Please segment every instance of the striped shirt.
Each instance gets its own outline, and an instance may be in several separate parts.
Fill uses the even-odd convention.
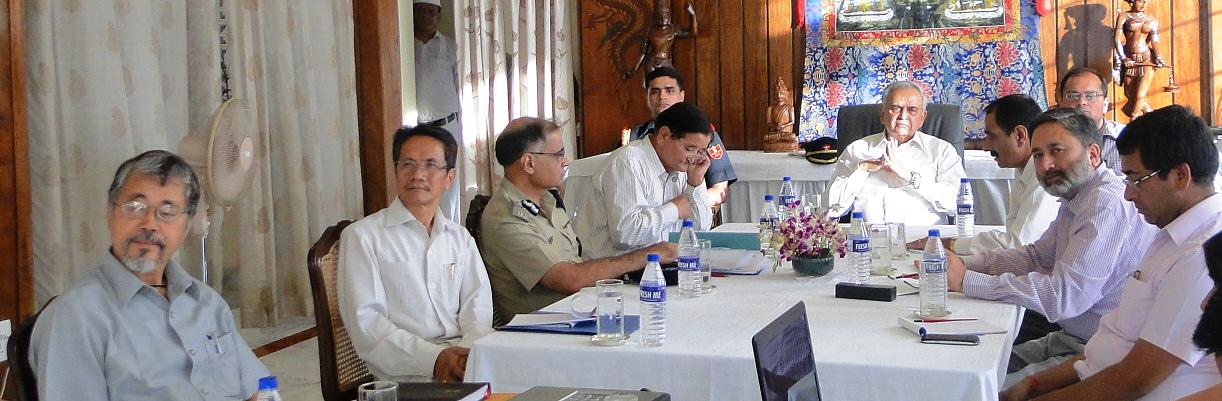
[[[1081,339],[1089,339],[1095,332],[1103,315],[1117,307],[1125,279],[1135,270],[1158,229],[1144,221],[1131,202],[1122,199],[1126,184],[1123,177],[1115,175],[1105,166],[1101,165],[1094,170],[1095,177],[1083,184],[1073,199],[1063,199],[1057,217],[1038,240],[1022,247],[990,251],[965,258],[968,270],[963,281],[963,293],[968,296],[1017,304],[1042,314],[1051,321],[1059,323],[1067,333]]]
[[[646,138],[634,141],[610,154],[604,168],[593,178],[593,193],[585,197],[577,210],[576,231],[583,244],[583,258],[589,260],[619,255],[665,240],[667,233],[680,230],[682,223],[677,206],[670,201],[681,195],[686,196],[694,210],[692,219],[698,231],[711,228],[712,214],[704,185],[694,187],[688,186],[686,172],[668,172],[662,164],[650,140]]]
[[[1101,137],[1100,147],[1101,145],[1101,156],[1106,166],[1119,175],[1123,175],[1121,164],[1121,159],[1115,144],[1118,137],[1126,125],[1112,120],[1104,120],[1100,131]]]

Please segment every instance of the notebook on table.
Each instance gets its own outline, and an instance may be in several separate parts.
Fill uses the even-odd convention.
[[[490,385],[486,383],[450,383],[428,382],[416,382],[412,383],[398,383],[397,401],[475,401],[486,400],[490,394]]]
[[[637,401],[670,401],[670,396],[666,393],[648,391],[626,390],[595,389],[562,387],[536,386],[513,398],[512,401],[599,401],[621,399],[623,395],[635,396]]]

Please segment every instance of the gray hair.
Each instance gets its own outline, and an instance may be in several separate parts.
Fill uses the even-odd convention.
[[[1083,147],[1088,147],[1092,144],[1096,145],[1100,145],[1102,140],[1099,129],[1091,118],[1076,108],[1069,108],[1057,107],[1039,114],[1031,124],[1031,129],[1033,137],[1038,127],[1044,124],[1053,123],[1058,123],[1075,137],[1080,142]]]
[[[143,153],[122,163],[116,172],[108,192],[108,200],[112,205],[117,204],[119,193],[126,184],[132,171],[158,178],[161,185],[165,185],[170,179],[181,178],[185,187],[186,211],[189,216],[194,216],[200,197],[200,189],[199,182],[195,173],[188,163],[178,155],[164,150],[151,150]]]
[[[885,87],[882,98],[883,107],[886,108],[886,102],[895,91],[902,89],[911,89],[921,94],[921,109],[924,110],[927,105],[927,100],[924,91],[912,81],[902,80],[893,82]]]

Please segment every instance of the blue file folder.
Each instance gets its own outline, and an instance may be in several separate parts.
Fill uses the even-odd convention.
[[[505,326],[497,327],[496,330],[507,331],[534,332],[568,334],[591,335],[596,334],[597,330],[596,322],[592,319],[572,324],[544,324],[524,326]],[[630,334],[638,330],[640,326],[640,315],[624,315],[625,334]]]

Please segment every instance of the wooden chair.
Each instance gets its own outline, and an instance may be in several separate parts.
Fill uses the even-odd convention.
[[[343,220],[325,230],[321,237],[309,250],[307,260],[315,309],[315,318],[317,327],[322,394],[325,401],[349,401],[357,398],[356,390],[359,385],[374,380],[365,362],[359,358],[351,342],[338,308],[337,279],[340,234],[352,221]]]
[[[45,308],[53,302],[56,297],[52,297],[39,312],[27,318],[13,330],[12,335],[7,344],[8,361],[16,390],[17,401],[38,401],[37,379],[29,362],[29,349],[32,332],[37,319]]]

